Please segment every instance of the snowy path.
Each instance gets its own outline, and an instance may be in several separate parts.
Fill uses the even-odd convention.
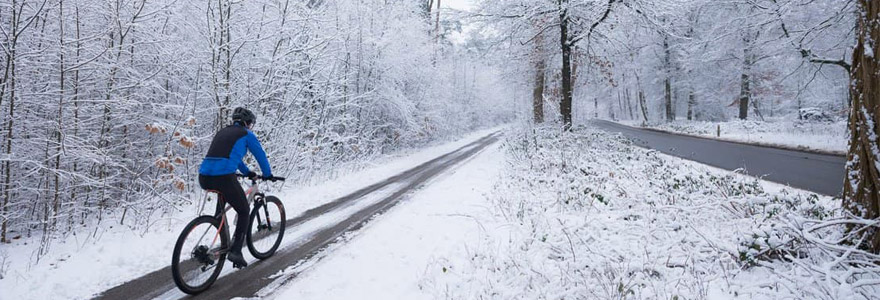
[[[227,268],[211,289],[195,298],[214,299],[240,297],[249,297],[262,294],[259,290],[284,283],[296,275],[282,272],[287,268],[312,257],[344,234],[358,229],[372,217],[392,207],[407,195],[417,189],[430,179],[457,164],[471,157],[496,141],[496,135],[492,134],[472,143],[399,174],[328,203],[309,210],[297,217],[288,220],[289,225],[282,248],[271,258],[265,261],[252,261],[248,268],[233,272],[231,268]],[[170,278],[169,266],[106,291],[96,298],[103,299],[174,299],[186,296],[177,290]]]
[[[269,299],[331,300],[340,299],[433,299],[438,298],[429,287],[432,283],[426,280],[431,274],[442,272],[448,265],[444,258],[454,254],[464,255],[475,248],[486,235],[502,235],[505,230],[497,225],[487,196],[502,173],[505,156],[499,145],[492,145],[462,166],[440,176],[425,188],[381,217],[381,221],[368,224],[369,228],[348,239],[343,246],[329,248],[325,256],[316,263],[296,268],[290,272],[301,272],[297,277],[268,295]]]
[[[607,131],[621,133],[631,138],[636,145],[657,150],[665,153],[728,170],[744,169],[748,174],[767,180],[815,192],[834,196],[841,193],[843,184],[845,157],[819,154],[749,145],[640,129],[607,121],[595,120],[591,124]]]

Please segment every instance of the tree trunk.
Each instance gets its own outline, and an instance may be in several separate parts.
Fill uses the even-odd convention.
[[[640,106],[641,106],[641,110],[644,122],[646,123],[649,121],[648,117],[648,113],[646,101],[645,94],[643,90],[639,90],[638,94]]]
[[[62,146],[63,111],[65,92],[64,51],[64,33],[63,0],[59,0],[59,50],[59,97],[57,119],[56,139],[55,160],[54,183],[53,212],[52,228],[55,229],[59,212],[60,204],[60,177],[59,175],[61,167]]]
[[[74,106],[73,119],[73,136],[74,138],[78,137],[80,123],[79,113],[80,109],[79,94],[79,68],[73,69],[73,97],[72,101]],[[74,10],[75,18],[76,38],[75,63],[79,66],[82,49],[81,28],[79,13],[79,7],[75,5]],[[76,200],[78,191],[76,184],[77,179],[74,179],[74,183],[71,192],[70,199]],[[73,159],[73,163],[72,167],[73,173],[77,173],[79,169],[77,160]],[[71,216],[69,223],[73,221]]]
[[[618,114],[622,116],[620,117],[623,118],[624,113],[624,109],[626,108],[622,98],[621,92],[622,91],[618,90],[617,94],[617,106]]]
[[[858,19],[858,41],[853,53],[850,92],[852,103],[850,114],[849,127],[851,139],[848,152],[847,177],[844,186],[844,204],[854,215],[870,220],[876,220],[880,215],[880,170],[878,170],[878,138],[880,131],[876,122],[880,112],[880,77],[876,76],[880,69],[880,65],[875,56],[880,49],[875,41],[880,40],[880,4],[876,1],[860,0],[860,11]],[[880,253],[880,231],[874,226],[864,231],[865,239],[864,247],[875,253]],[[850,231],[862,230],[855,226],[851,226]]]
[[[543,112],[544,101],[543,97],[544,93],[546,74],[545,75],[546,64],[543,49],[543,38],[541,33],[536,37],[535,44],[536,42],[535,57],[535,78],[533,90],[533,119],[535,124],[543,123],[544,119],[544,110]]]
[[[743,70],[741,76],[741,91],[739,99],[739,119],[746,120],[748,117],[748,112],[751,93],[750,84],[750,76],[752,64],[751,53],[751,40],[748,33],[745,33],[744,38],[745,43],[743,53]]]
[[[435,30],[434,28],[435,33],[434,40],[435,44],[439,41],[440,31],[440,12],[441,0],[436,0],[436,9]]]
[[[593,97],[594,101],[594,116],[592,116],[596,119],[598,119],[599,115],[598,114],[598,97]]]
[[[11,33],[7,41],[10,49],[7,54],[7,71],[9,75],[6,83],[9,87],[9,104],[6,143],[6,156],[11,157],[11,150],[12,144],[15,106],[16,78],[15,70],[16,64],[16,46],[19,20],[21,16],[17,13],[15,0],[13,0],[12,4],[10,24]],[[11,186],[11,162],[7,159],[4,164],[5,170],[4,189],[4,197],[2,206],[3,216],[3,221],[0,227],[0,243],[8,243],[7,235],[8,225],[8,207],[11,196],[10,190]],[[19,8],[18,12],[22,11]]]
[[[561,86],[562,97],[560,105],[560,113],[562,117],[563,125],[564,130],[569,131],[572,126],[572,85],[571,58],[572,48],[570,44],[568,33],[569,21],[567,7],[568,9],[568,0],[559,0],[558,4],[560,9],[560,44],[562,52],[562,79]]]
[[[425,17],[428,22],[429,25],[430,23],[432,10],[433,4],[433,0],[428,0],[427,3],[422,2],[427,5],[424,6],[424,9]]]
[[[671,76],[672,71],[671,60],[671,53],[668,40],[668,35],[664,35],[663,45],[664,49],[664,63],[665,83],[664,81],[665,91],[664,97],[665,103],[665,113],[667,121],[675,121],[675,116],[672,98]]]
[[[643,118],[643,123],[648,123],[648,114],[647,105],[644,92],[640,84],[640,78],[637,73],[636,76],[638,92],[638,100],[640,108]]]
[[[229,118],[231,93],[230,91],[232,50],[231,43],[230,21],[231,15],[231,2],[224,0],[217,0],[218,14],[217,24],[209,24],[212,32],[212,72],[212,77],[214,93],[213,97],[218,109],[218,113],[215,125],[217,130],[223,128]]]
[[[689,93],[688,97],[688,101],[687,120],[690,120],[689,121],[694,119],[694,109],[696,105],[696,101],[695,94],[693,90],[692,89]]]

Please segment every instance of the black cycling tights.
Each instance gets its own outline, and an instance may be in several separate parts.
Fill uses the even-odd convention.
[[[245,234],[248,226],[249,214],[249,209],[246,196],[242,188],[237,179],[235,174],[228,174],[230,175],[213,176],[199,175],[199,182],[202,189],[209,190],[214,190],[219,191],[224,200],[231,205],[238,215],[238,219],[233,236],[233,243],[229,251],[240,252],[243,245]]]

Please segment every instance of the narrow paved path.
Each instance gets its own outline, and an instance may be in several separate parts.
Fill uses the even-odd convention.
[[[836,196],[842,193],[845,170],[845,157],[750,145],[641,129],[602,120],[593,120],[591,124],[606,131],[620,133],[630,138],[636,144],[642,147],[653,149],[672,155],[729,170],[743,169],[749,175],[760,177],[767,180],[822,194]]]
[[[320,229],[309,235],[307,240],[298,242],[286,248],[282,248],[272,257],[266,260],[253,262],[246,268],[221,276],[209,290],[196,296],[188,296],[177,290],[171,277],[170,266],[145,275],[96,295],[95,299],[180,299],[228,299],[236,297],[256,297],[263,287],[280,285],[296,274],[276,276],[289,267],[312,257],[345,233],[358,230],[372,217],[389,209],[435,176],[468,159],[498,140],[496,132],[474,142],[399,174],[323,205],[307,211],[301,215],[288,220],[287,232],[308,221],[328,213],[332,213],[351,206],[375,192],[384,191],[388,188],[397,188],[380,200],[372,203],[354,213],[344,217],[339,222]],[[231,264],[225,264],[224,273],[226,268],[231,268]]]

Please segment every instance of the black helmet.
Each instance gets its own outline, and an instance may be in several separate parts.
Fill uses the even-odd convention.
[[[241,122],[246,125],[253,125],[256,121],[256,116],[249,110],[242,107],[236,107],[233,112],[232,118],[234,122]]]

